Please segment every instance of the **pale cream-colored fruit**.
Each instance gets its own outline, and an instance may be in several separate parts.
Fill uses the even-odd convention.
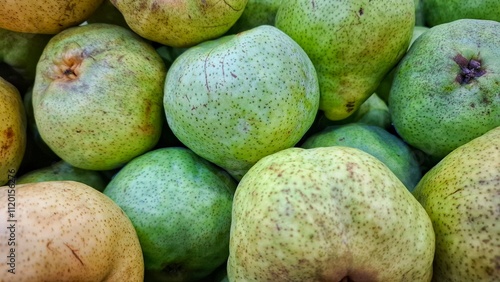
[[[118,281],[144,281],[144,266],[142,253],[136,232],[130,220],[117,204],[100,192],[91,187],[79,182],[67,181],[49,181],[44,182],[7,186],[0,187],[0,204],[3,208],[0,218],[0,247],[3,256],[0,266],[0,282],[15,281],[21,282],[44,281]],[[14,267],[15,275],[9,272]],[[15,263],[11,265],[4,262]]]
[[[10,178],[14,177],[22,161],[26,146],[26,128],[27,126],[26,115],[21,97],[19,91],[11,84],[0,77],[0,185],[5,185]]]
[[[0,0],[0,28],[2,28],[18,32],[45,34],[55,34],[69,27],[78,25],[85,21],[100,5],[103,0],[47,0],[41,1],[19,0]]]

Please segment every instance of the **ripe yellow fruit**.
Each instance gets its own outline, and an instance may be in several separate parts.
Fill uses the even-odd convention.
[[[20,0],[16,1],[8,0],[0,0],[0,28],[2,28],[18,32],[44,34],[55,34],[69,27],[78,25],[85,21],[101,4],[104,0],[70,0],[64,1],[58,0],[40,1]]]
[[[22,161],[26,146],[26,129],[27,125],[26,116],[21,96],[18,90],[10,83],[0,77],[0,185],[3,185],[7,183],[9,179],[14,177]]]

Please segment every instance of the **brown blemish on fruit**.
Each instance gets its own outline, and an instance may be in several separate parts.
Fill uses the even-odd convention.
[[[70,249],[73,255],[80,263],[82,265],[84,265],[83,261],[81,259],[77,254],[77,252],[76,254],[77,250],[75,250],[72,248],[66,243],[63,244]]]
[[[2,155],[10,148],[14,141],[14,132],[12,128],[13,127],[10,127],[4,130],[4,134],[5,138],[4,139],[5,141],[0,148],[2,153]]]
[[[460,66],[460,73],[456,76],[455,81],[461,84],[461,85],[466,84],[470,84],[476,78],[482,76],[487,72],[481,68],[481,60],[473,58],[469,60],[464,57],[460,54],[458,54],[452,59]]]
[[[355,102],[354,101],[350,101],[346,103],[346,111],[349,113],[353,111],[355,106]]]

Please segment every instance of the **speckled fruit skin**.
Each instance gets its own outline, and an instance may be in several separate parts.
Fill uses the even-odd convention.
[[[47,181],[75,181],[83,183],[92,187],[100,191],[104,190],[107,184],[107,181],[102,173],[98,171],[80,169],[74,167],[62,160],[60,160],[50,165],[33,170],[27,172],[16,179],[16,183],[20,184]]]
[[[58,0],[33,1],[27,0],[18,0],[14,1],[8,0],[0,0],[0,27],[6,29],[18,32],[41,34],[56,34],[67,28],[81,24],[88,17],[100,6],[103,0],[68,0],[64,1]]]
[[[306,139],[301,146],[304,149],[331,146],[344,146],[357,148],[374,156],[385,164],[405,185],[409,191],[412,191],[422,176],[418,161],[409,146],[397,136],[393,135],[384,129],[374,125],[370,125],[359,123],[353,123],[349,124],[336,126],[330,126]]]
[[[228,255],[229,235],[231,220],[232,199],[236,188],[236,183],[226,172],[201,158],[188,149],[179,147],[157,149],[134,159],[121,169],[103,191],[120,206],[130,218],[136,229],[142,246],[147,274],[154,277],[154,281],[196,281],[208,275],[226,261]]]
[[[153,148],[159,140],[164,116],[162,103],[164,82],[166,73],[165,65],[155,49],[132,32],[122,27],[96,23],[68,29],[54,36],[47,45],[37,66],[37,73],[32,94],[34,116],[41,137],[54,153],[73,166],[84,169],[97,170],[108,170],[120,167],[135,157]]]
[[[7,259],[0,265],[0,282],[65,281],[93,282],[98,281],[118,282],[123,281],[142,282],[144,278],[144,263],[139,241],[131,222],[119,207],[110,199],[90,186],[78,182],[68,181],[51,181],[36,183],[0,187],[0,204],[6,208],[0,219],[0,245],[6,256],[10,254],[12,247],[15,258],[15,275],[6,271],[12,267],[5,263]],[[11,209],[15,222],[8,222],[7,206]],[[7,229],[10,225],[14,223],[14,229]],[[8,203],[15,203],[15,207],[8,205]],[[13,234],[14,240],[9,241]]]
[[[400,59],[405,53],[410,41],[415,20],[415,11],[414,0],[316,0],[312,1],[294,0],[289,0],[278,9],[275,21],[275,26],[289,35],[302,47],[311,59],[317,71],[321,90],[320,109],[324,111],[326,117],[332,120],[341,120],[346,118],[358,109],[361,104],[373,93],[384,76]]]
[[[439,163],[424,175],[413,193],[416,198],[424,207],[432,220],[436,236],[436,249],[433,281],[439,282],[458,281],[500,281],[500,222],[499,210],[500,204],[500,127],[496,127],[483,135],[459,147],[448,155]]]
[[[230,35],[192,47],[178,57],[169,70],[165,84],[164,106],[167,120],[170,127],[179,140],[197,154],[227,170],[235,179],[240,179],[249,168],[262,157],[295,145],[311,126],[318,111],[319,99],[319,86],[314,66],[301,48],[288,36],[273,26],[264,25],[235,35]]]
[[[473,20],[459,20],[454,22],[436,26],[427,31],[416,40],[397,68],[389,97],[389,107],[394,126],[399,135],[408,143],[436,159],[440,160],[454,149],[500,125],[500,47],[500,22]],[[473,59],[481,63],[476,73],[484,71],[483,75],[472,78],[467,84],[462,76],[462,67],[454,60],[461,55],[466,61]],[[470,66],[464,69],[469,72]]]
[[[391,171],[376,158],[356,148],[336,146],[310,149],[290,148],[266,157],[253,166],[239,183],[234,197],[228,266],[228,281],[431,281],[434,250],[434,235],[431,222],[424,209]]]
[[[283,0],[248,0],[248,1],[243,12],[234,25],[229,29],[228,33],[236,33],[251,29],[261,25],[274,25],[276,14],[278,9],[280,5]]]
[[[500,6],[498,0],[473,0],[469,1],[455,0],[422,0],[422,12],[425,24],[430,27],[445,23],[446,23],[461,19],[479,19],[500,21]]]
[[[2,78],[0,76],[0,185],[6,184],[10,178],[14,177],[21,164],[26,149],[27,135],[27,119],[26,114],[20,93],[14,86]]]
[[[185,0],[165,0],[161,1],[153,0],[110,0],[113,4],[123,15],[129,27],[142,37],[168,46],[177,47],[189,47],[207,40],[213,39],[222,36],[236,22],[243,12],[248,0],[205,0],[201,1]]]

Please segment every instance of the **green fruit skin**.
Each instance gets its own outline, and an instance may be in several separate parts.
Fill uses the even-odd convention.
[[[237,183],[224,171],[196,155],[191,150],[181,147],[170,147],[153,150],[132,160],[118,172],[103,192],[119,205],[131,220],[138,234],[144,256],[146,270],[153,276],[163,277],[163,281],[192,281],[205,277],[226,261],[228,255],[229,235],[233,194]]]
[[[387,103],[388,103],[390,91],[391,89],[395,73],[395,69],[397,68],[397,64],[389,73],[387,73],[380,83],[375,92],[378,94],[381,99]],[[423,26],[415,26],[413,32],[412,38],[410,42],[410,47],[416,39],[426,31],[430,28]]]
[[[226,34],[232,34],[240,32],[254,28],[261,25],[270,25],[274,26],[276,14],[278,9],[280,5],[283,0],[248,0],[248,1],[243,12],[236,22],[229,30]]]
[[[432,262],[434,254],[434,235],[431,222],[423,208],[390,170],[376,158],[358,149],[340,146],[307,149],[289,148],[264,158],[254,165],[238,184],[233,204],[233,219],[231,228],[230,254],[227,267],[229,281],[426,281],[430,281],[432,274]]]
[[[427,31],[416,40],[397,68],[389,97],[389,107],[394,127],[403,140],[436,159],[441,159],[454,149],[481,135],[500,124],[500,59],[500,23],[492,21],[472,20],[459,20],[454,22],[436,26]],[[453,59],[459,54],[468,59],[474,58],[481,60],[481,66],[487,73],[472,80],[469,84],[461,84],[456,80],[462,69]]]
[[[417,160],[409,146],[399,138],[393,135],[384,129],[376,126],[359,123],[336,126],[330,126],[318,133],[310,137],[302,144],[301,148],[311,148],[335,146],[345,146],[359,149],[372,155],[384,163],[403,183],[409,191],[412,191],[422,176]]]
[[[87,170],[76,168],[61,160],[49,166],[30,171],[20,176],[16,181],[17,184],[51,181],[68,181],[70,180],[80,182],[88,185],[99,191],[103,191],[107,184],[107,182],[104,177],[97,171]]]
[[[357,110],[362,103],[373,93],[384,76],[403,56],[409,44],[415,21],[415,14],[414,0],[392,0],[380,1],[358,0],[317,0],[313,1],[291,0],[279,7],[276,17],[275,26],[282,30],[295,40],[305,51],[312,61],[317,71],[321,92],[320,109],[325,112],[326,117],[332,120],[341,120],[346,118]]]
[[[440,282],[463,281],[499,281],[500,277],[499,259],[500,249],[500,227],[499,223],[500,191],[500,127],[496,127],[483,135],[457,148],[443,159],[423,176],[413,193],[416,198],[426,210],[432,221],[436,237],[436,245],[433,281]]]
[[[165,84],[164,107],[167,120],[172,131],[182,143],[199,155],[227,170],[235,179],[240,179],[249,168],[262,157],[295,145],[307,131],[313,122],[318,111],[319,99],[319,85],[314,67],[304,51],[288,36],[274,27],[265,25],[234,35],[230,35],[192,47],[180,55],[169,69]]]
[[[145,42],[131,31],[118,26],[96,23],[68,29],[53,37],[46,47],[37,66],[37,75],[33,89],[33,105],[35,120],[41,137],[54,153],[73,166],[84,169],[97,170],[107,170],[120,167],[133,158],[153,148],[159,139],[164,118],[162,104],[163,88],[166,72],[164,63],[153,47]],[[76,68],[77,75],[76,79],[66,78],[62,73],[72,61],[82,61]]]
[[[52,36],[53,35],[37,34],[16,32],[0,28],[0,62],[5,62],[17,71],[26,79],[31,82],[34,81],[36,73],[36,65],[46,45]]]
[[[498,0],[472,0],[468,1],[458,0],[422,0],[422,6],[425,25],[431,27],[461,19],[476,19],[500,21],[500,6]]]

